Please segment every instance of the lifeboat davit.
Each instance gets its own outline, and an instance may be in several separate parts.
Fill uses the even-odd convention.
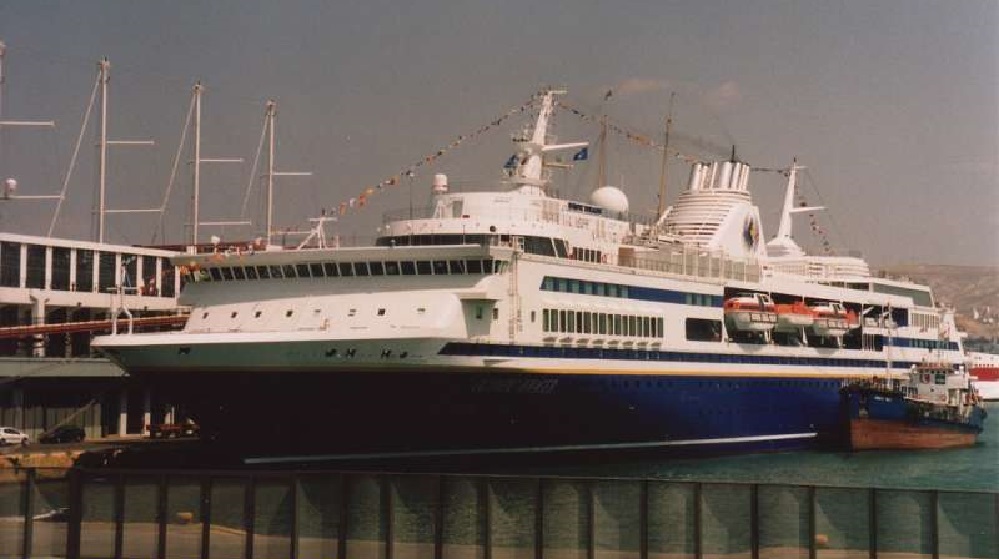
[[[813,322],[810,328],[813,333],[820,336],[839,337],[844,335],[851,330],[858,328],[860,324],[858,316],[854,313],[844,308],[839,302],[828,302],[810,306],[813,316]]]
[[[735,296],[724,301],[723,308],[726,327],[731,331],[752,332],[768,332],[774,329],[777,322],[777,315],[774,303],[769,295],[757,293]]]
[[[782,332],[798,332],[804,328],[808,328],[813,325],[815,316],[811,308],[806,305],[802,300],[797,302],[784,304],[775,304],[775,311],[777,315],[777,321],[775,330]]]

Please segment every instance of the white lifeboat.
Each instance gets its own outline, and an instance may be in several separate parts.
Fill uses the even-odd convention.
[[[802,301],[798,301],[791,303],[775,304],[775,311],[777,315],[777,321],[775,330],[781,332],[798,332],[813,325],[815,317],[814,312]]]
[[[809,307],[813,313],[813,322],[810,328],[815,335],[833,337],[840,337],[852,330],[859,327],[860,323],[856,314],[846,309],[839,302],[826,302],[813,305]]]
[[[731,331],[750,332],[768,332],[774,329],[777,322],[777,316],[773,302],[769,295],[758,293],[742,294],[725,300],[723,308],[726,327]]]

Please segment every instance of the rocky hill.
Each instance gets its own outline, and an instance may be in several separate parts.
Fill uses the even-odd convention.
[[[956,320],[959,328],[973,338],[994,338],[999,336],[999,268],[991,267],[909,264],[883,267],[879,271],[887,274],[892,277],[906,277],[914,281],[928,285],[933,289],[937,302],[954,307],[956,311]],[[995,323],[990,324],[985,322],[982,315],[988,307]],[[979,312],[979,319],[975,321],[973,313],[976,308]]]

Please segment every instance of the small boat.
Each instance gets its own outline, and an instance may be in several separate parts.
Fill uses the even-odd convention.
[[[768,332],[774,329],[777,322],[777,315],[775,306],[770,296],[762,293],[740,294],[726,299],[723,305],[724,317],[726,326],[729,330],[743,332]]]
[[[956,370],[949,364],[915,364],[905,378],[879,378],[851,383],[842,388],[841,393],[845,411],[849,445],[854,450],[881,449],[935,449],[973,446],[983,429],[987,413],[970,375],[962,368]]]
[[[856,314],[844,308],[842,304],[837,302],[827,302],[808,307],[813,312],[813,321],[809,328],[816,336],[839,337],[860,326],[860,321]]]
[[[802,301],[797,301],[793,303],[781,303],[775,304],[775,311],[777,315],[777,321],[775,330],[781,332],[797,332],[803,329],[812,326],[815,317],[813,311]]]

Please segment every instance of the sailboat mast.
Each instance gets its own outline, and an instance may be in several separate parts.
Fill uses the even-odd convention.
[[[672,120],[673,103],[676,95],[673,91],[670,96],[664,130],[663,149],[661,168],[661,173],[658,202],[657,218],[661,218],[665,210],[666,203],[669,148],[669,142]]]
[[[99,198],[97,243],[104,243],[106,211],[106,185],[107,163],[107,113],[108,91],[110,64],[108,58],[104,57],[98,64],[101,102],[99,133]]]
[[[192,216],[193,220],[192,225],[192,246],[197,246],[199,234],[200,214],[199,216],[200,196],[200,177],[201,155],[201,104],[202,86],[200,81],[193,86],[194,104],[194,152],[193,175]]]
[[[275,149],[274,130],[276,102],[272,100],[268,100],[266,107],[266,117],[268,133],[268,157],[267,190],[266,225],[266,245],[269,246],[271,241],[272,231],[273,193],[274,167],[274,155]]]

